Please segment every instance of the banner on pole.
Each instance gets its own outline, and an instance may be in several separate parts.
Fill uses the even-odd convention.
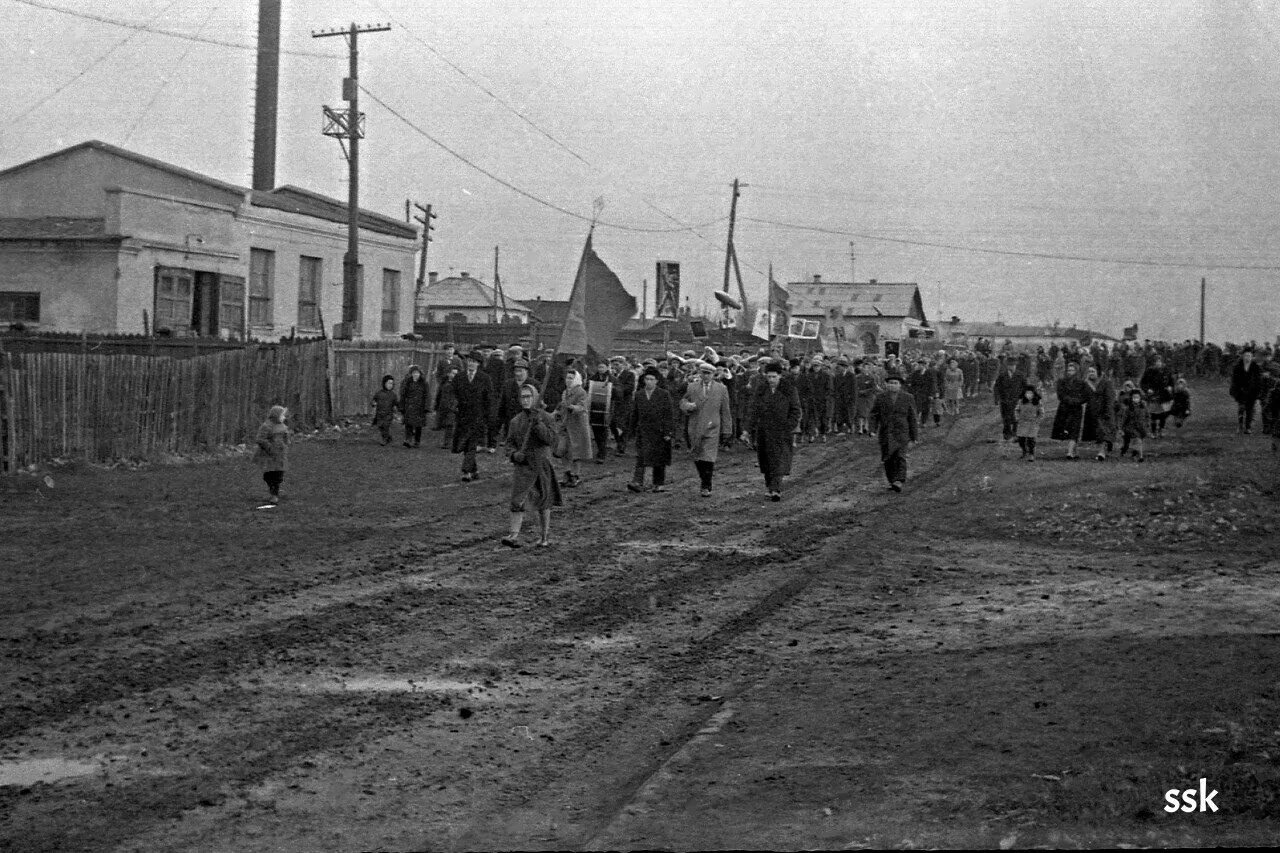
[[[819,336],[819,321],[795,318],[790,321],[787,333],[789,337],[800,339],[817,339]]]
[[[678,262],[666,261],[658,261],[656,265],[655,290],[656,309],[655,318],[677,319],[680,300],[680,266]]]

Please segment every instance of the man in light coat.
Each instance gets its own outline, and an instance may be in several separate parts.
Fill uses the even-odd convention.
[[[727,388],[720,382],[715,380],[716,366],[706,361],[698,361],[698,377],[691,381],[680,403],[680,408],[688,418],[686,432],[694,460],[701,482],[701,496],[708,497],[712,492],[714,468],[721,440],[732,435],[733,426],[731,405]]]

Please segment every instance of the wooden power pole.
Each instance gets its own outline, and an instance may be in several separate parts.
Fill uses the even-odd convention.
[[[1205,314],[1206,292],[1206,279],[1202,277],[1200,285],[1200,300],[1199,323],[1199,340],[1202,346],[1205,342]]]
[[[390,25],[371,25],[362,27],[352,22],[348,28],[312,32],[313,38],[342,36],[346,38],[349,52],[349,74],[343,81],[343,98],[349,104],[345,113],[327,106],[323,107],[326,122],[322,132],[339,140],[349,165],[348,188],[348,245],[343,264],[343,302],[342,323],[355,323],[359,317],[358,304],[359,236],[358,232],[359,200],[359,141],[363,134],[363,118],[358,106],[358,37],[360,33],[390,31]]]

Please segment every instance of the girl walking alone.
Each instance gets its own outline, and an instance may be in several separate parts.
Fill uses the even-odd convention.
[[[1024,388],[1015,412],[1017,441],[1022,451],[1020,458],[1034,462],[1037,437],[1044,412],[1040,396],[1035,386],[1028,384]]]
[[[562,497],[551,459],[551,448],[555,439],[555,424],[551,416],[543,408],[538,390],[531,383],[521,386],[519,400],[521,411],[512,418],[508,425],[506,446],[514,469],[510,505],[511,516],[508,535],[502,539],[502,544],[513,548],[521,546],[519,540],[526,510],[531,507],[537,511],[540,524],[540,537],[536,545],[544,547],[550,544],[549,537],[552,507],[562,505]]]
[[[287,469],[287,454],[290,435],[286,424],[288,413],[285,407],[277,405],[271,408],[266,419],[260,426],[256,435],[256,449],[254,458],[258,461],[269,491],[269,503],[273,505],[279,502],[280,489]]]

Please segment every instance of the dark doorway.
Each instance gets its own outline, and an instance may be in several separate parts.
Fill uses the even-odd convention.
[[[197,335],[204,337],[217,337],[219,332],[218,320],[219,306],[218,277],[215,273],[196,271],[195,275],[192,326]]]

